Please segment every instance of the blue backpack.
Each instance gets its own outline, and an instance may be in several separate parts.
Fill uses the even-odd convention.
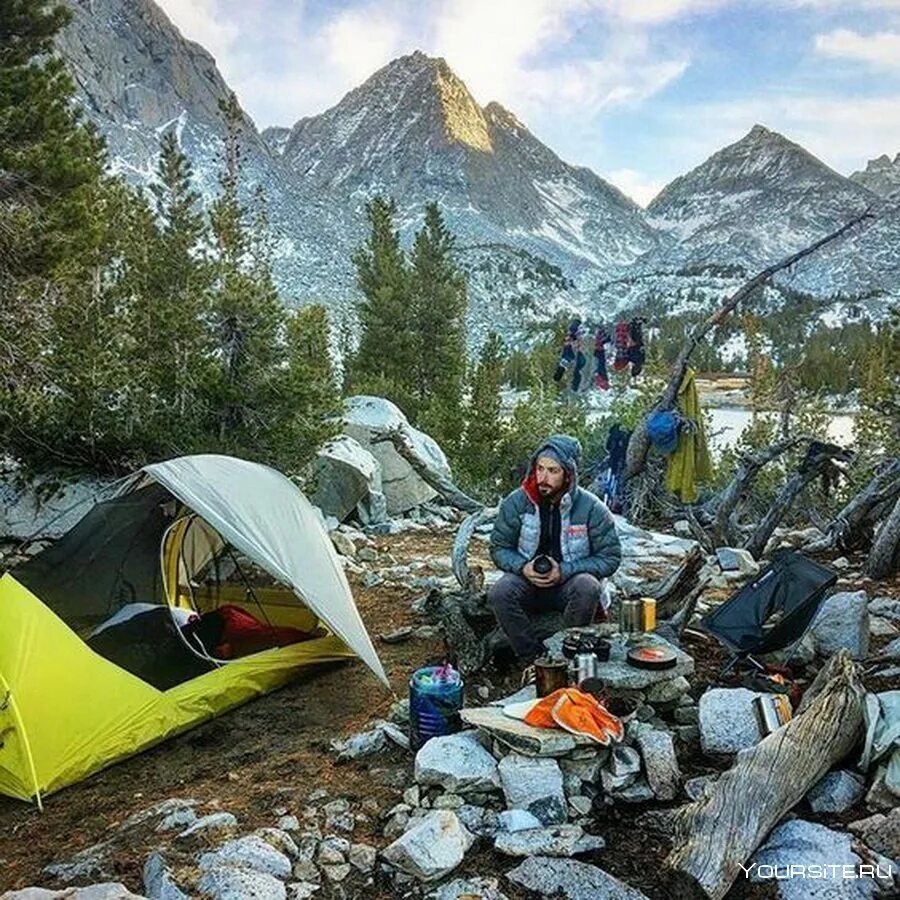
[[[667,455],[672,453],[676,450],[678,442],[678,418],[672,411],[657,411],[649,415],[647,421],[647,432],[652,445],[660,452]]]

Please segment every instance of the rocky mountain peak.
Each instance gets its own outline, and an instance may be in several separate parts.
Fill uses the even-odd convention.
[[[884,154],[868,162],[865,170],[855,172],[849,176],[855,182],[862,185],[880,196],[886,197],[900,192],[900,151],[892,160],[888,154]]]

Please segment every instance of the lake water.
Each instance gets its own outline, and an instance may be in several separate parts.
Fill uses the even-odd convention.
[[[751,422],[752,412],[746,408],[734,407],[722,407],[708,409],[712,419],[712,426],[709,442],[711,450],[717,451],[734,446],[742,433]],[[853,441],[854,415],[846,414],[833,414],[829,421],[827,434],[830,441],[841,446],[847,446]],[[773,421],[777,419],[778,413],[763,414],[771,417]]]

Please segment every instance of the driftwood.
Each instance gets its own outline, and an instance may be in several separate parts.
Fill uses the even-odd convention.
[[[437,470],[419,455],[408,436],[401,430],[396,428],[377,433],[373,438],[373,443],[390,442],[401,457],[405,459],[419,476],[436,491],[448,504],[465,512],[473,513],[483,509],[484,505],[468,495],[460,489],[445,475]]]
[[[900,569],[900,497],[898,497],[890,513],[881,525],[867,561],[866,571],[869,576],[876,579],[888,577]]]
[[[476,530],[480,525],[492,522],[497,513],[497,508],[486,508],[468,515],[457,531],[453,545],[451,559],[453,572],[462,589],[471,594],[481,592],[484,586],[484,571],[479,567],[470,568],[468,564],[468,550],[471,539]]]
[[[762,271],[743,285],[709,316],[691,330],[675,361],[670,379],[660,399],[650,413],[673,409],[688,366],[689,359],[694,350],[711,330],[719,326],[736,307],[756,290],[771,280],[773,276],[839,238],[852,228],[865,220],[873,219],[874,215],[867,210],[813,244],[785,258]],[[650,445],[646,424],[646,415],[638,423],[632,433],[626,452],[626,479],[631,479],[643,470]]]
[[[827,663],[807,693],[794,719],[752,748],[740,754],[734,766],[722,775],[698,800],[681,810],[674,821],[674,847],[664,863],[672,876],[672,896],[722,900],[748,860],[785,813],[789,811],[826,772],[850,752],[859,738],[863,727],[863,688],[856,667],[845,650],[839,652]]]
[[[661,619],[670,619],[682,608],[686,599],[697,585],[699,573],[705,562],[705,555],[701,547],[693,547],[683,560],[680,566],[659,583],[647,589],[646,596],[653,597],[657,602],[657,616]]]
[[[825,538],[806,545],[805,549],[809,552],[820,552],[838,547],[844,549],[854,549],[871,526],[873,515],[882,505],[900,497],[900,459],[894,459],[885,465],[870,481],[866,486],[852,498],[825,529]]]

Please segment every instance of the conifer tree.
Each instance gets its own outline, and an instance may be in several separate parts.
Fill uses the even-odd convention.
[[[466,281],[453,260],[454,238],[444,223],[437,204],[432,202],[426,205],[425,223],[416,236],[412,253],[411,291],[412,295],[412,317],[416,341],[414,375],[415,399],[420,426],[432,434],[451,454],[458,445],[462,429],[462,393],[466,367],[465,319],[467,304]]]
[[[392,223],[397,209],[394,201],[383,197],[376,197],[365,206],[370,232],[365,243],[353,256],[358,285],[364,296],[359,308],[360,336],[358,348],[350,363],[350,382],[354,391],[378,394],[393,401],[414,421],[418,412],[417,397],[414,387],[414,376],[419,342],[416,337],[410,299],[411,278],[407,261],[400,244],[399,234]]]
[[[502,340],[496,333],[491,332],[481,349],[477,363],[471,373],[468,401],[465,412],[465,427],[458,458],[463,483],[472,490],[492,500],[499,482],[499,460],[498,447],[504,430],[500,415],[501,409],[500,391],[503,385],[506,355]]]

